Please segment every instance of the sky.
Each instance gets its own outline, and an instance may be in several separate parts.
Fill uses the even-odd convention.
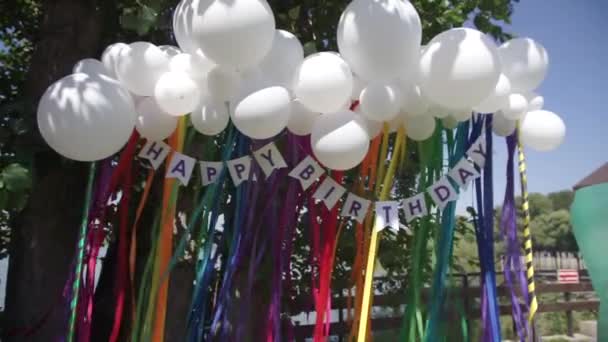
[[[608,0],[523,0],[514,5],[512,24],[505,29],[519,37],[529,37],[542,44],[548,52],[550,64],[547,76],[537,91],[544,97],[545,102],[544,109],[549,110],[561,116],[566,125],[566,137],[564,142],[558,149],[548,152],[536,152],[526,148],[528,175],[528,188],[530,192],[548,193],[572,188],[574,184],[608,161],[608,96],[608,19]],[[503,138],[494,136],[494,181],[495,205],[502,204],[506,179],[505,173],[506,159],[506,145]],[[462,213],[471,202],[471,190],[462,195],[458,205],[458,212]]]

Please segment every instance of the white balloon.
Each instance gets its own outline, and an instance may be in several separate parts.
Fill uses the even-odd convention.
[[[351,98],[354,102],[360,100],[360,95],[363,90],[367,85],[367,83],[358,76],[357,75],[353,73],[353,87],[352,91]]]
[[[160,76],[168,70],[169,59],[165,53],[153,44],[146,42],[136,42],[129,45],[130,48],[122,49],[117,65],[117,75],[122,84],[132,92],[138,95],[149,96],[154,95],[154,87]]]
[[[397,86],[381,83],[372,83],[365,88],[361,93],[360,100],[361,113],[368,119],[378,121],[389,121],[398,116],[401,105],[401,91]]]
[[[271,50],[268,53],[262,60],[259,67],[263,71],[264,75],[278,85],[291,89],[293,85],[296,71],[304,59],[304,53],[302,45],[296,36],[289,32],[282,30],[276,30]]]
[[[516,128],[516,124],[517,124],[516,120],[511,120],[505,117],[501,110],[493,115],[492,124],[492,129],[495,134],[502,137],[506,137],[514,133]]]
[[[234,98],[234,102],[237,103],[246,97],[255,92],[262,89],[276,85],[265,76],[262,71],[259,67],[253,67],[245,70],[242,70],[239,74],[239,88],[235,97]]]
[[[47,88],[38,105],[37,116],[38,127],[43,138],[58,153],[68,158],[80,161],[94,161],[106,158],[119,151],[129,139],[135,124],[135,109],[130,94],[117,80],[101,75],[94,76],[80,73],[67,76],[57,81]]]
[[[520,135],[522,143],[538,151],[549,151],[554,149],[561,145],[565,137],[566,131],[566,127],[563,121],[559,116],[552,112],[544,110],[529,111],[520,122]]]
[[[475,111],[479,113],[494,113],[502,108],[507,107],[509,100],[509,95],[511,92],[511,87],[509,79],[503,74],[500,74],[500,76],[493,92],[484,100],[478,105],[474,107]]]
[[[199,1],[187,0],[181,0],[174,10],[172,21],[173,32],[175,39],[182,51],[189,53],[196,53],[198,48],[192,36],[192,20],[199,4]]]
[[[362,117],[349,110],[319,116],[315,121],[313,125],[311,137],[311,144],[314,155],[322,164],[331,169],[336,170],[348,170],[357,166],[364,158],[368,151],[370,138],[368,134],[366,124]]]
[[[347,63],[337,53],[324,52],[320,52],[307,57],[303,62],[296,74],[296,79],[294,89],[296,97],[306,106],[313,111],[324,113],[330,113],[335,112],[343,108],[344,104],[350,102],[353,86],[353,80],[352,73]]]
[[[233,69],[224,67],[217,65],[209,73],[207,77],[206,88],[210,95],[210,97],[217,101],[223,102],[232,100],[238,93],[240,85],[240,75]]]
[[[225,104],[216,103],[209,100],[203,100],[202,105],[190,114],[192,125],[196,130],[202,134],[210,136],[216,135],[222,132],[229,124],[230,116]]]
[[[160,50],[164,52],[167,56],[169,58],[171,58],[183,52],[177,47],[170,45],[160,45],[162,46],[158,46]]]
[[[424,115],[429,111],[430,105],[429,101],[424,96],[421,92],[420,87],[416,85],[411,85],[403,89],[405,89],[402,100],[402,109],[407,115],[411,117]]]
[[[429,138],[433,135],[436,125],[435,118],[427,115],[422,115],[424,116],[408,117],[405,122],[406,129],[406,133],[409,138],[415,141],[421,141],[425,140]]]
[[[291,110],[291,114],[287,125],[287,129],[292,133],[296,135],[302,136],[311,134],[313,124],[315,120],[321,113],[311,111],[303,105],[302,105],[298,99],[292,100]]]
[[[116,78],[111,71],[107,69],[101,61],[91,58],[88,58],[81,60],[75,64],[72,70],[73,73],[84,73],[92,76],[101,74],[112,78]]]
[[[447,129],[453,129],[457,127],[459,123],[459,121],[454,118],[455,117],[449,116],[442,119],[441,119],[443,127]]]
[[[102,53],[101,62],[112,76],[113,78],[117,78],[117,64],[123,50],[130,48],[127,44],[119,42],[120,43],[115,43],[108,46]]]
[[[502,64],[503,72],[509,79],[511,83],[512,92],[525,92],[534,90],[540,85],[546,76],[549,63],[549,58],[547,52],[543,46],[537,42],[529,38],[516,38],[502,44],[499,49],[499,53]]]
[[[270,50],[275,36],[275,21],[271,8],[265,0],[232,0],[228,1],[193,0],[191,5],[195,10],[181,15],[192,16],[186,18],[186,27],[191,26],[193,40],[206,56],[219,65],[224,65],[234,67],[246,67],[257,65]]]
[[[528,102],[528,111],[533,111],[542,109],[544,105],[544,97],[534,92],[529,92],[525,94],[524,95]]]
[[[168,138],[176,129],[178,120],[177,117],[170,115],[163,111],[151,96],[140,101],[136,106],[137,114],[135,125],[138,132],[144,137],[151,140],[158,141]]]
[[[506,106],[502,108],[502,112],[504,116],[508,119],[513,120],[517,120],[523,117],[523,116],[528,110],[528,103],[526,99],[523,95],[519,94],[510,94],[508,97],[508,101]]]
[[[457,122],[464,122],[469,120],[470,118],[471,120],[472,112],[471,110],[459,110],[461,111],[456,111],[452,112],[450,116],[454,118]]]
[[[366,129],[370,138],[370,140],[372,140],[379,135],[382,131],[384,124],[384,122],[370,120],[365,117],[361,112],[361,108],[360,106],[356,106],[354,110],[354,111],[358,116],[362,118],[366,125]]]
[[[478,105],[492,93],[499,79],[500,73],[500,62],[496,46],[492,40],[482,32],[467,28],[455,28],[444,32],[435,37],[429,42],[420,62],[420,85],[423,92],[430,100],[444,107],[452,109],[461,109],[472,108]]]
[[[167,72],[161,76],[156,85],[154,91],[154,97],[161,109],[170,114],[176,116],[183,116],[193,111],[198,106],[200,99],[200,92],[197,83],[186,74],[182,72]]]
[[[288,89],[281,87],[275,86],[260,90],[248,96],[238,103],[234,111],[230,113],[232,121],[237,129],[242,133],[249,137],[256,139],[265,139],[270,138],[278,134],[286,127],[290,117],[291,111],[291,100]]]
[[[179,72],[183,72],[193,79],[197,81],[203,80],[214,66],[214,64],[203,56],[199,54],[179,53],[171,58],[169,63],[169,67],[170,71]]]
[[[338,25],[337,40],[340,53],[358,75],[369,81],[387,81],[392,79],[397,75],[405,75],[409,70],[413,70],[415,65],[418,61],[422,32],[420,17],[409,1],[395,0],[355,0],[350,3],[342,14]]]

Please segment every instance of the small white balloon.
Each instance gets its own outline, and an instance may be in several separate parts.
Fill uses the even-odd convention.
[[[321,52],[309,56],[304,60],[297,73],[294,88],[295,95],[304,105],[313,111],[324,113],[330,113],[335,112],[343,108],[344,104],[350,102],[353,86],[353,78],[352,73],[347,63],[337,53]]]
[[[422,141],[430,138],[433,134],[435,130],[436,125],[435,118],[427,115],[422,116],[408,117],[405,122],[406,129],[406,133],[409,138],[415,141]]]
[[[102,54],[101,61],[107,71],[111,74],[113,78],[117,78],[117,64],[123,50],[130,48],[127,44],[119,42],[120,43],[115,43],[110,45],[104,50]]]
[[[206,80],[206,88],[212,98],[216,101],[224,102],[233,100],[233,99],[238,93],[240,85],[240,75],[233,69],[224,67],[217,65],[209,73]]]
[[[162,110],[170,114],[176,116],[183,116],[193,111],[199,104],[201,94],[197,83],[186,74],[182,72],[167,72],[161,76],[155,86],[154,95],[156,101]]]
[[[311,134],[313,124],[315,120],[321,113],[311,111],[303,105],[302,105],[298,99],[292,100],[291,110],[291,114],[287,125],[287,129],[292,133],[296,135],[302,136]]]
[[[358,75],[367,81],[389,81],[397,75],[405,75],[409,70],[413,70],[418,60],[422,34],[422,28],[420,18],[415,9],[409,1],[395,0],[354,0],[345,9],[338,24],[337,39],[340,53]]]
[[[492,129],[495,134],[502,137],[506,137],[514,133],[516,128],[517,123],[516,120],[511,120],[505,117],[501,110],[493,115],[492,124]]]
[[[258,67],[253,67],[245,70],[242,70],[239,74],[240,79],[239,82],[239,90],[234,98],[234,102],[237,103],[246,97],[253,93],[257,92],[259,90],[276,85],[263,74],[262,70]]]
[[[72,70],[73,73],[82,73],[94,76],[94,75],[98,75],[102,74],[112,78],[116,78],[115,77],[112,72],[107,69],[106,68],[103,63],[98,60],[91,58],[88,58],[81,60],[75,64]]]
[[[543,46],[537,42],[529,38],[516,38],[502,44],[498,50],[500,56],[503,72],[510,79],[512,91],[522,93],[534,90],[540,85],[546,76],[549,63],[549,58],[547,52]]]
[[[135,126],[135,109],[129,92],[115,79],[102,75],[93,76],[81,73],[67,76],[57,81],[47,88],[38,105],[37,116],[38,127],[43,138],[58,153],[70,159],[81,161],[94,161],[106,158],[117,152],[126,144]]]
[[[548,151],[553,150],[563,143],[566,132],[566,127],[562,119],[556,114],[552,112],[544,110],[530,111],[525,115],[520,124],[520,135],[522,143],[526,146],[538,151]]]
[[[260,90],[248,96],[238,103],[234,111],[230,113],[232,121],[237,129],[245,135],[254,139],[265,139],[270,138],[278,134],[287,126],[291,112],[291,100],[289,92],[286,88],[275,86]]]
[[[177,14],[183,16],[191,16],[186,18],[186,26],[192,28],[192,36],[194,41],[204,54],[217,64],[234,67],[248,67],[257,65],[270,50],[275,36],[275,20],[269,4],[264,0],[236,0],[224,1],[192,0],[193,11],[186,11]]]
[[[367,85],[367,83],[358,76],[357,75],[353,73],[353,87],[352,91],[351,98],[354,102],[360,100],[360,95],[363,90]]]
[[[496,85],[493,93],[484,100],[478,105],[474,107],[475,111],[479,113],[494,113],[502,108],[507,107],[509,100],[509,96],[511,92],[511,87],[509,79],[503,74],[501,74]]]
[[[351,111],[347,110],[329,114],[321,115],[316,119],[313,125],[311,137],[311,144],[314,155],[322,164],[331,169],[336,170],[348,170],[357,166],[365,157],[369,149],[369,137],[366,124],[362,117]]]
[[[450,116],[454,118],[457,122],[464,122],[469,120],[472,116],[472,111],[470,110],[462,110],[460,111],[456,111],[452,112]]]
[[[166,54],[168,58],[171,58],[183,52],[177,47],[170,45],[162,45],[158,48]]]
[[[371,140],[378,136],[382,131],[384,124],[384,122],[375,121],[367,119],[361,112],[361,108],[360,106],[356,106],[354,110],[354,112],[364,120],[368,134]]]
[[[176,41],[182,51],[189,53],[195,53],[198,48],[192,35],[192,23],[193,17],[199,5],[199,1],[187,0],[183,0],[175,7],[173,15],[172,22],[173,33]]]
[[[500,76],[500,61],[497,48],[492,39],[480,31],[467,28],[454,28],[439,34],[430,41],[420,60],[420,85],[425,95],[432,101],[446,108],[455,109],[473,108],[479,104],[493,92]]]
[[[405,90],[403,96],[402,105],[402,109],[406,114],[406,115],[411,117],[425,115],[429,111],[430,105],[429,101],[424,96],[421,92],[420,87],[416,85],[409,85]]]
[[[443,127],[447,129],[453,129],[457,127],[459,123],[454,117],[450,116],[447,117],[442,119],[441,119]]]
[[[282,30],[276,30],[271,50],[268,53],[262,60],[260,64],[260,68],[266,77],[271,80],[276,84],[290,89],[293,87],[296,71],[304,59],[304,53],[302,45],[296,36],[289,32]]]
[[[508,99],[507,106],[503,107],[501,111],[506,118],[512,120],[517,120],[523,117],[523,116],[528,110],[528,103],[526,99],[523,95],[519,94],[509,94]]]
[[[137,131],[144,137],[150,140],[159,141],[168,138],[176,129],[178,120],[177,117],[170,115],[163,111],[151,96],[140,101],[136,107],[137,112],[137,116],[135,124]]]
[[[544,105],[544,97],[534,92],[529,92],[525,94],[524,95],[528,102],[528,111],[533,111],[542,109]]]
[[[216,103],[208,99],[202,101],[202,104],[199,108],[192,112],[190,116],[193,127],[202,134],[212,136],[219,134],[228,126],[230,120],[230,116],[228,112],[228,109],[225,104]]]
[[[368,119],[376,121],[389,121],[398,116],[401,105],[401,92],[399,88],[393,85],[381,83],[372,83],[365,88],[361,93],[360,100],[361,113]]]
[[[138,95],[147,96],[152,96],[154,93],[154,88],[156,83],[162,74],[168,71],[169,59],[165,53],[153,44],[146,42],[136,42],[131,44],[127,48],[122,50],[117,64],[117,71],[118,79],[132,92]]]
[[[194,80],[199,81],[203,80],[207,76],[211,69],[213,69],[214,65],[211,61],[198,54],[180,53],[171,58],[169,63],[169,67],[170,71],[181,72],[185,73]]]

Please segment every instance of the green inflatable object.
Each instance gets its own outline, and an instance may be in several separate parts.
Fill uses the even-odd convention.
[[[571,218],[575,237],[586,264],[595,291],[600,299],[600,309],[597,329],[598,341],[608,341],[608,163],[575,186],[575,197],[571,209]]]

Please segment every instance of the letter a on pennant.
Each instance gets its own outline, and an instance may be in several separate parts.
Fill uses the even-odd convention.
[[[303,190],[306,190],[315,182],[325,173],[324,169],[310,156],[308,156],[300,162],[289,174],[290,178],[291,177],[299,180]]]
[[[381,202],[376,202],[375,206],[376,218],[375,226],[380,231],[388,227],[394,232],[397,233],[399,229],[399,202],[395,201],[385,201]]]
[[[138,155],[138,157],[147,160],[155,171],[161,165],[170,152],[171,150],[170,146],[165,143],[161,141],[154,141],[148,140]]]
[[[166,174],[166,178],[175,178],[179,179],[182,185],[187,185],[191,177],[193,169],[196,163],[195,159],[185,155],[178,152],[174,152],[168,169]]]
[[[459,187],[466,190],[470,182],[480,177],[480,173],[466,158],[462,158],[447,175],[457,183]]]
[[[347,197],[344,203],[340,216],[345,217],[352,217],[356,219],[359,223],[363,223],[368,211],[371,204],[371,201],[358,196],[354,194],[349,192]]]
[[[339,184],[328,175],[324,180],[319,186],[317,190],[313,195],[313,198],[322,201],[329,210],[331,210],[346,191],[346,189]]]
[[[458,197],[457,192],[451,184],[447,176],[443,176],[443,177],[430,187],[428,189],[429,194],[440,210],[443,210],[449,202],[456,200]]]
[[[226,163],[231,177],[235,186],[238,186],[245,181],[249,180],[251,172],[251,156],[244,156],[239,158],[227,161]]]
[[[275,144],[272,142],[253,152],[254,157],[256,161],[264,173],[267,179],[272,174],[275,169],[279,169],[288,167],[283,157],[278,149]]]

